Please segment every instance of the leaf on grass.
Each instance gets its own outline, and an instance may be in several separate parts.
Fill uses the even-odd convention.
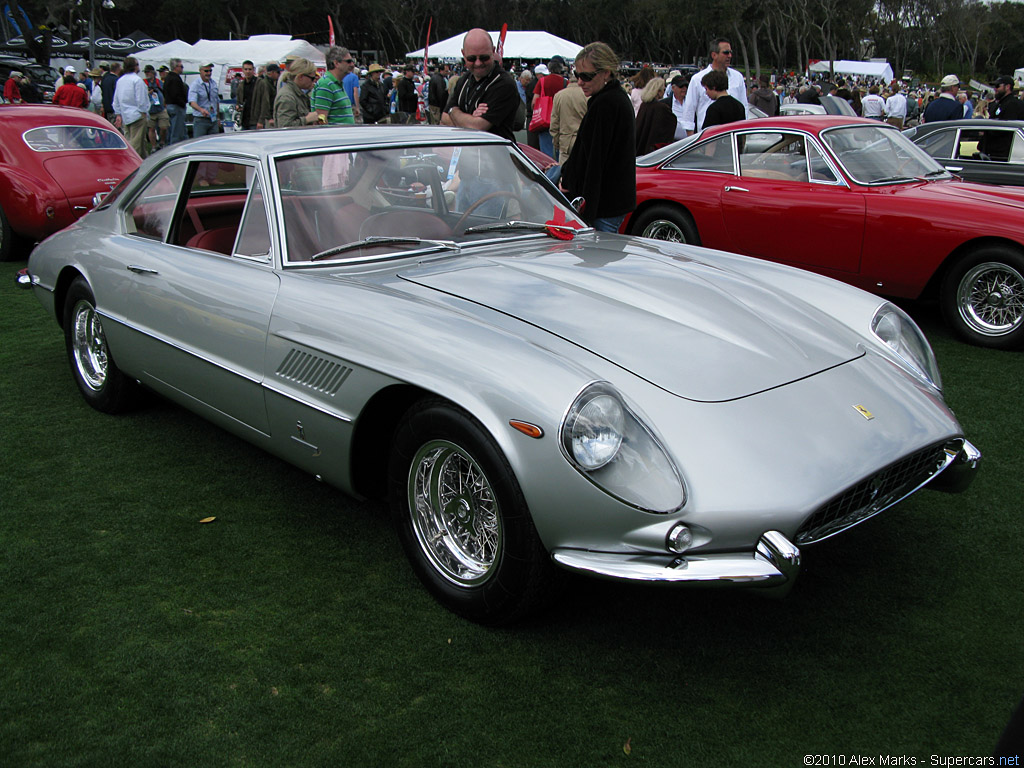
[[[272,696],[278,696],[279,692],[277,688],[275,687],[271,687],[270,692]]]
[[[631,737],[629,737],[623,747],[623,751],[626,755],[630,755],[632,750],[631,745]]]
[[[211,523],[216,520],[216,516],[210,516],[212,517],[207,517],[200,520],[199,523],[202,524],[206,524]]]

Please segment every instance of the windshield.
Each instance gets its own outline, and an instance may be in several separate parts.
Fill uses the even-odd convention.
[[[820,137],[832,151],[854,181],[863,184],[895,183],[948,176],[944,168],[894,128],[861,124],[822,131]]]
[[[465,145],[328,152],[277,159],[275,166],[284,220],[287,263],[310,262],[326,263],[405,255],[415,249],[457,249],[487,240],[572,235],[586,226],[537,169],[509,145]]]

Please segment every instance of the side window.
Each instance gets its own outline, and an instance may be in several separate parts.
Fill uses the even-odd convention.
[[[726,135],[709,142],[705,142],[682,153],[668,163],[665,167],[678,170],[715,171],[729,173],[734,172],[731,136]]]
[[[965,159],[986,159],[994,161],[1005,162],[1010,160],[1015,131],[1011,128],[1005,129],[996,128],[983,130],[962,130],[961,135],[958,157]],[[982,157],[983,153],[987,157]]]
[[[838,183],[839,179],[814,144],[808,143],[807,147],[811,182],[817,182]]]
[[[805,139],[801,134],[772,133],[748,133],[739,137],[738,153],[741,176],[793,181],[808,181],[808,162]]]
[[[956,135],[956,130],[937,130],[925,136],[917,143],[926,153],[935,158],[950,159],[954,148],[954,142]]]
[[[175,244],[190,248],[210,251],[227,255],[231,254],[240,226],[250,184],[256,177],[253,166],[235,162],[206,160],[190,164],[191,179],[186,200],[173,237]]]
[[[1019,131],[1015,131],[1013,137],[1010,158],[1010,163],[1024,164],[1024,139]]]
[[[184,175],[186,166],[183,162],[163,168],[143,189],[129,206],[125,222],[129,232],[154,240],[163,241],[167,233]]]
[[[263,256],[269,254],[271,247],[271,241],[264,197],[258,176],[253,183],[241,228],[236,249],[236,254],[248,256]]]

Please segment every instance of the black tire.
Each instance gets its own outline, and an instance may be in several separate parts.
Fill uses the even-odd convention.
[[[90,287],[83,277],[78,277],[71,283],[65,300],[63,321],[67,354],[73,377],[85,400],[95,409],[105,413],[117,413],[128,409],[134,404],[138,387],[137,383],[123,374],[114,361],[107,344],[100,316],[96,311],[96,302]]]
[[[489,434],[472,416],[442,399],[429,399],[412,406],[395,434],[389,465],[390,504],[402,545],[419,579],[438,601],[454,612],[479,623],[494,625],[512,622],[535,610],[544,600],[554,569],[532,522],[523,494],[505,457]],[[459,489],[449,483],[458,480]]]
[[[940,299],[943,314],[947,323],[960,338],[972,344],[993,349],[1017,349],[1024,346],[1024,255],[1008,247],[993,245],[980,248],[960,260],[952,267],[943,280]]]
[[[700,239],[696,226],[691,217],[687,212],[675,207],[667,205],[655,205],[646,209],[634,219],[631,228],[632,234],[653,239],[684,243],[692,245],[700,245]]]

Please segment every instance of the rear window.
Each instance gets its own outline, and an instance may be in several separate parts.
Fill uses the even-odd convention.
[[[127,149],[127,145],[121,135],[115,131],[97,127],[79,126],[47,126],[29,130],[23,134],[23,139],[31,149],[38,152],[99,149],[106,150],[120,150]]]

